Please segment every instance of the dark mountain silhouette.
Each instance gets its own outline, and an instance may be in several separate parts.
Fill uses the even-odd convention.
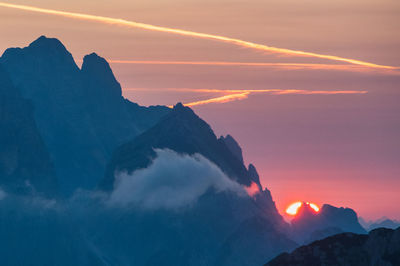
[[[352,265],[356,266],[383,265],[393,266],[400,265],[400,228],[395,230],[391,229],[380,228],[371,231],[368,235],[349,233],[343,233],[326,238],[298,248],[290,254],[284,253],[278,256],[266,264],[268,266],[278,266],[295,265],[299,266],[322,265],[331,266]]]
[[[323,205],[319,212],[315,212],[308,204],[304,204],[299,208],[298,213],[292,221],[291,221],[294,239],[301,243],[305,243],[342,232],[350,232],[362,234],[366,232],[358,222],[357,215],[354,210],[347,208],[339,208],[326,204]]]
[[[255,169],[253,165],[250,171],[246,169],[237,153],[233,153],[222,138],[218,139],[217,138],[208,124],[198,117],[190,108],[186,107],[179,103],[173,108],[172,112],[160,120],[155,126],[134,139],[134,140],[119,147],[115,152],[107,169],[105,179],[102,184],[103,188],[111,190],[114,182],[114,173],[120,171],[132,172],[138,169],[147,167],[155,156],[154,148],[158,148],[162,149],[167,148],[177,152],[191,155],[195,153],[199,153],[213,162],[218,166],[230,177],[242,185],[250,186],[254,181],[260,188],[261,186]]]
[[[223,140],[226,145],[232,153],[234,155],[239,159],[241,163],[244,163],[243,159],[242,150],[238,143],[236,141],[232,136],[228,134],[227,136],[221,136],[220,139]]]
[[[28,100],[23,99],[18,90],[12,84],[7,74],[0,64],[0,168],[0,187],[8,192],[19,193],[24,193],[33,192],[42,193],[48,196],[55,196],[57,188],[57,181],[52,163],[47,149],[36,126],[33,116],[34,109]]]
[[[167,107],[156,107],[148,108],[137,106],[122,97],[120,85],[116,80],[107,62],[102,58],[94,54],[86,56],[81,69],[76,65],[72,56],[60,41],[42,36],[25,48],[11,48],[6,50],[0,60],[10,77],[14,85],[20,90],[23,97],[31,101],[35,111],[34,115],[38,129],[48,149],[54,164],[61,190],[64,195],[68,195],[77,188],[94,188],[104,174],[105,165],[111,156],[112,151],[119,145],[131,139],[156,123],[158,119],[170,111]],[[137,123],[134,118],[138,116],[142,119]]]
[[[185,216],[176,215],[182,225],[183,234],[187,248],[180,247],[193,256],[192,251],[202,254],[197,262],[192,264],[214,265],[255,265],[263,263],[262,259],[265,255],[272,256],[282,249],[286,250],[294,248],[297,244],[287,237],[288,227],[279,214],[268,190],[261,190],[261,185],[258,174],[254,166],[250,165],[248,169],[244,166],[240,147],[232,137],[217,138],[208,124],[197,116],[190,108],[177,104],[169,114],[163,118],[153,127],[129,142],[120,146],[114,153],[107,170],[106,175],[101,187],[108,191],[114,189],[115,179],[115,173],[122,172],[130,173],[148,167],[156,156],[154,149],[170,149],[182,154],[201,154],[219,167],[228,177],[245,186],[255,185],[255,189],[259,191],[252,197],[246,197],[242,198],[224,193],[216,194],[211,191],[203,196],[191,210],[186,211]],[[192,230],[204,233],[195,235],[196,243],[189,236],[193,236]],[[176,258],[175,264],[186,264],[186,262]],[[229,148],[226,143],[226,138],[231,140],[229,145],[234,145]]]
[[[107,212],[100,212],[99,216],[91,216],[84,231],[90,236],[91,241],[104,256],[115,262],[113,265],[236,265],[261,265],[269,259],[284,251],[291,250],[297,246],[295,242],[289,239],[281,223],[261,211],[257,203],[251,197],[240,197],[231,193],[209,193],[203,195],[192,207],[182,211],[155,210],[147,211],[138,209],[128,210],[124,209]]]
[[[14,266],[22,265],[61,266],[79,265],[96,266],[110,265],[110,263],[105,261],[103,257],[92,243],[91,244],[81,229],[80,224],[74,223],[72,217],[76,218],[76,213],[72,215],[68,212],[60,212],[56,207],[55,201],[51,201],[34,197],[17,197],[10,195],[0,201],[0,234],[1,238],[0,249],[1,265]]]

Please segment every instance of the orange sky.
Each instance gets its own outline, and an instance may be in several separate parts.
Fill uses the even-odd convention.
[[[372,70],[342,69],[337,65],[326,69],[241,65],[136,64],[124,64],[113,62],[112,67],[123,88],[144,88],[144,90],[125,90],[124,95],[134,101],[143,104],[173,104],[179,101],[189,103],[221,97],[221,93],[192,91],[201,89],[218,90],[288,90],[341,91],[346,90],[369,91],[365,94],[333,95],[274,95],[262,93],[237,96],[241,100],[195,106],[194,110],[209,122],[218,134],[230,133],[241,143],[247,162],[254,162],[260,173],[264,185],[270,189],[281,212],[292,201],[298,200],[352,207],[361,215],[369,219],[386,215],[400,220],[400,212],[397,204],[400,200],[400,107],[399,76],[392,73]],[[381,65],[400,66],[400,37],[399,33],[400,3],[395,0],[337,0],[315,1],[275,0],[269,1],[257,0],[221,1],[167,0],[107,1],[103,0],[71,1],[38,0],[34,1],[19,0],[6,2],[129,20],[192,31],[224,36],[277,47],[355,59]],[[344,64],[319,58],[279,56],[263,51],[242,48],[226,43],[104,24],[9,9],[0,8],[0,51],[12,46],[25,46],[41,35],[60,38],[77,60],[93,51],[110,60],[169,62],[223,62],[319,64]],[[192,89],[171,92],[168,88],[181,88]]]

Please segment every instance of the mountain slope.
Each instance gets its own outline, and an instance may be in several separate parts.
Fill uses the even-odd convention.
[[[112,192],[122,187],[120,180],[116,184],[116,176],[125,173],[123,178],[133,178],[136,171],[143,171],[151,167],[158,154],[154,149],[169,149],[181,154],[191,155],[200,154],[220,168],[229,178],[249,189],[250,196],[243,197],[225,192],[208,191],[188,209],[181,212],[164,213],[165,217],[159,216],[153,219],[163,221],[167,216],[170,221],[166,224],[155,226],[158,228],[169,225],[167,231],[179,232],[173,241],[169,242],[168,250],[170,254],[182,253],[186,256],[170,258],[175,264],[196,265],[254,265],[263,263],[263,258],[272,256],[282,250],[290,250],[297,245],[287,237],[289,228],[279,214],[268,190],[263,190],[255,167],[251,164],[248,170],[243,164],[240,146],[233,139],[231,148],[225,142],[226,138],[217,138],[208,124],[197,116],[190,108],[177,104],[170,113],[159,121],[156,125],[129,142],[120,146],[114,153],[107,169],[105,178],[101,185],[104,190]],[[151,259],[152,255],[145,256],[142,253],[144,265],[148,260],[163,264],[159,260]],[[168,185],[165,181],[161,181],[164,189],[168,189]],[[132,218],[128,215],[129,224],[134,224]],[[160,244],[164,255],[166,245]],[[153,217],[149,214],[143,214],[139,217]],[[186,185],[185,181],[181,181],[176,185]],[[178,224],[180,229],[169,227]],[[160,243],[166,239],[153,240]],[[149,241],[143,238],[140,243]],[[134,233],[127,239],[134,238]],[[119,224],[118,220],[114,225]]]
[[[300,247],[291,253],[284,253],[278,256],[265,265],[270,266],[278,266],[295,265],[299,266],[320,265],[332,266],[351,265],[355,266],[382,265],[386,265],[391,266],[400,265],[400,228],[395,230],[380,228],[372,231],[367,235],[362,235],[351,233],[345,233],[332,236],[305,246]]]
[[[71,215],[63,212],[54,200],[48,200],[38,197],[25,197],[9,195],[0,201],[0,250],[1,264],[9,266],[31,265],[50,266],[67,266],[74,265],[95,266],[110,265],[98,251],[93,244],[88,241],[78,224],[74,223]]]
[[[55,195],[57,188],[57,182],[53,166],[47,149],[38,130],[33,117],[34,110],[29,102],[22,98],[17,88],[13,86],[7,74],[0,64],[0,165],[0,185],[4,190],[17,193],[25,193],[34,191],[45,194],[47,196]]]
[[[261,186],[259,182],[254,175],[254,168],[250,174],[237,155],[232,153],[223,140],[217,138],[208,124],[202,120],[189,108],[185,107],[181,104],[177,104],[171,112],[152,128],[140,135],[132,141],[120,146],[115,152],[111,161],[107,168],[105,179],[102,184],[102,187],[109,190],[112,189],[114,181],[114,173],[122,171],[132,172],[138,169],[145,168],[150,164],[151,160],[155,155],[154,148],[158,148],[162,149],[167,148],[180,153],[190,154],[199,153],[217,165],[230,177],[242,185],[250,186],[254,182]]]
[[[142,108],[140,115],[146,123],[141,122],[136,125],[134,110],[131,106],[130,102],[123,98],[120,85],[116,80],[107,62],[95,54],[86,56],[81,69],[76,65],[72,56],[60,41],[42,36],[25,48],[11,48],[6,50],[0,60],[14,84],[19,88],[23,97],[31,101],[35,109],[35,119],[40,133],[52,157],[61,190],[64,195],[69,195],[77,188],[91,189],[97,185],[104,172],[105,166],[115,148],[155,124],[160,118],[170,111],[167,107],[149,108]]]

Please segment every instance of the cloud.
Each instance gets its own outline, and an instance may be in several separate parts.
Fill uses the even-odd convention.
[[[234,92],[234,93],[222,96],[212,98],[204,100],[193,102],[183,104],[188,107],[213,103],[223,103],[247,99],[250,94],[257,93],[269,93],[275,95],[286,95],[290,94],[307,95],[312,95],[319,94],[326,95],[349,94],[364,94],[368,91],[351,91],[347,90],[335,91],[322,91],[302,90],[298,90],[294,89],[286,90],[271,89],[271,90],[222,90],[218,91],[222,93],[230,92]],[[217,92],[217,90],[214,91]]]
[[[165,61],[131,60],[116,60],[111,59],[107,60],[110,64],[124,64],[147,65],[166,65],[201,66],[226,66],[230,67],[234,66],[239,67],[262,67],[275,69],[294,70],[328,70],[341,71],[364,72],[371,72],[383,74],[396,75],[400,75],[400,72],[395,69],[367,68],[363,66],[350,64],[332,64],[310,63],[283,63],[261,62],[243,62],[221,61]],[[80,62],[83,60],[77,60]]]
[[[241,93],[236,93],[222,96],[208,99],[194,102],[186,103],[183,105],[191,107],[194,106],[207,104],[212,103],[225,103],[233,101],[242,100],[247,99],[250,92],[245,92]]]
[[[201,196],[211,189],[218,193],[226,191],[234,192],[239,196],[247,196],[244,188],[234,181],[230,179],[214,164],[200,154],[189,155],[183,154],[179,154],[171,150],[165,149],[156,149],[156,157],[148,168],[138,170],[130,174],[124,172],[116,174],[116,180],[114,188],[109,200],[109,204],[113,206],[132,206],[141,207],[147,209],[179,209],[193,205]]]
[[[251,49],[259,50],[277,54],[282,54],[290,56],[297,56],[317,58],[343,62],[367,67],[387,69],[399,69],[396,67],[376,64],[358,60],[331,55],[328,55],[296,50],[275,47],[251,42],[235,38],[205,33],[191,31],[148,24],[116,18],[106,17],[80,13],[69,12],[43,8],[33,7],[35,6],[22,5],[0,2],[0,7],[10,8],[59,16],[90,21],[94,21],[107,24],[121,25],[133,28],[138,28],[146,30],[161,32],[197,38],[229,43],[234,45]]]
[[[224,103],[241,100],[247,99],[249,95],[259,93],[277,95],[327,95],[350,94],[365,94],[369,92],[365,90],[310,90],[288,89],[238,89],[234,90],[214,89],[204,89],[182,88],[165,88],[161,91],[191,92],[196,93],[212,93],[223,94],[223,96],[218,96],[203,100],[188,103],[184,103],[185,106],[193,107],[194,106],[203,105],[213,103]],[[149,89],[137,88],[126,88],[125,90],[133,91],[136,90],[147,90]],[[174,106],[167,106],[171,108]]]
[[[260,193],[260,189],[258,185],[254,182],[253,181],[249,187],[244,187],[244,188],[249,196],[253,197],[258,194]]]

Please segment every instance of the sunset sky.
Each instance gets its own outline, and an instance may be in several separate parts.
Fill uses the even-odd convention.
[[[230,133],[242,146],[246,163],[255,163],[264,185],[270,190],[281,214],[289,204],[296,201],[309,201],[320,205],[324,203],[354,208],[363,218],[375,219],[385,216],[400,220],[400,88],[400,38],[400,2],[396,0],[213,0],[143,0],[129,1],[117,0],[63,1],[47,0],[25,1],[0,1],[0,53],[9,47],[24,47],[41,35],[60,38],[80,66],[84,55],[95,52],[109,60],[126,98],[143,105],[172,105],[180,101],[184,103],[206,103],[191,107],[212,126],[217,135]],[[262,45],[362,61],[386,67],[371,67],[342,61],[280,53],[240,46],[235,43],[124,26],[1,7],[2,2],[126,20],[241,40]]]

